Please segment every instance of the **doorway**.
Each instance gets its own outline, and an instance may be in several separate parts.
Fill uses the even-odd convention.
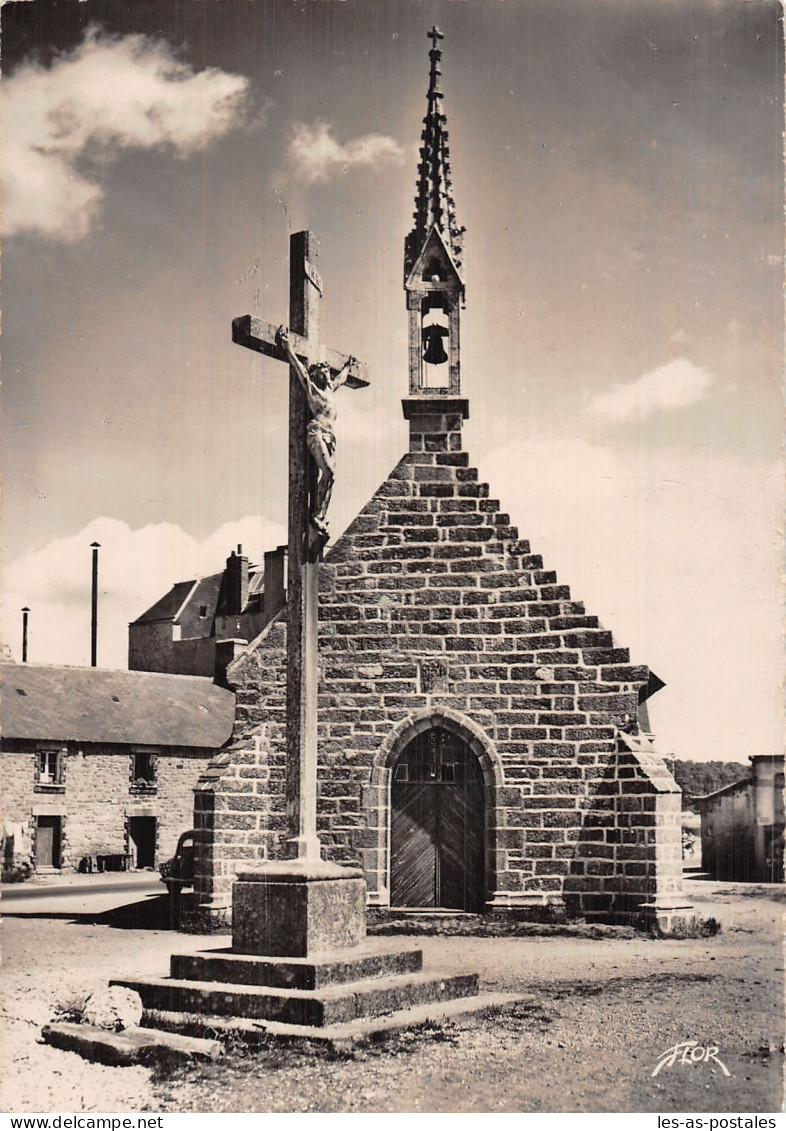
[[[130,864],[131,868],[141,869],[154,867],[156,850],[156,818],[149,816],[128,817],[128,829]]]
[[[35,857],[37,870],[49,868],[57,869],[61,867],[62,821],[61,816],[41,815],[36,818]]]
[[[435,908],[480,912],[484,905],[484,824],[485,802],[483,777],[479,762],[467,744],[457,735],[441,727],[433,727],[416,736],[404,750],[394,768],[391,789],[391,904],[396,907]]]

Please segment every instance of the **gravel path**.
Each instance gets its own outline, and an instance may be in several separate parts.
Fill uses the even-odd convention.
[[[687,885],[700,913],[720,918],[725,929],[715,938],[694,940],[531,938],[421,939],[426,963],[447,971],[477,969],[486,988],[528,990],[536,1000],[489,1022],[464,1021],[406,1035],[343,1059],[273,1046],[250,1055],[232,1051],[220,1064],[188,1069],[158,1080],[145,1068],[108,1069],[36,1043],[39,1028],[49,1017],[54,1001],[104,983],[110,976],[166,973],[170,951],[225,945],[228,940],[176,936],[164,931],[121,930],[60,920],[6,918],[4,951],[5,1077],[0,1097],[5,1111],[308,1111],[312,1112],[501,1111],[662,1111],[773,1112],[782,1107],[783,971],[782,947],[784,891],[772,888],[691,882]],[[716,1045],[730,1077],[714,1064],[676,1065],[653,1078],[651,1073],[667,1047],[689,1038]]]

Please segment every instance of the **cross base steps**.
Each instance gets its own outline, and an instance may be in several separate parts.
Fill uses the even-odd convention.
[[[177,1032],[133,1026],[121,1032],[107,1031],[94,1026],[71,1023],[53,1023],[43,1027],[42,1034],[45,1043],[62,1050],[73,1051],[94,1062],[109,1065],[148,1064],[153,1060],[175,1056],[185,1060],[214,1060],[224,1053],[220,1041],[184,1035]]]
[[[378,977],[420,972],[422,968],[422,950],[404,944],[400,948],[380,950],[380,942],[368,941],[350,951],[285,959],[239,954],[230,949],[218,949],[182,955],[171,955],[170,972],[173,979],[265,986],[283,989],[313,990],[339,984]]]
[[[308,990],[281,989],[267,986],[171,979],[113,979],[110,984],[122,986],[139,993],[144,1008],[195,1014],[212,1014],[228,1017],[241,1017],[257,1021],[274,1021],[292,1025],[318,1027],[386,1014],[414,1005],[477,995],[478,979],[477,974],[441,975],[436,972],[419,972],[371,978]]]
[[[406,942],[394,943],[365,939],[365,883],[360,872],[313,859],[273,864],[253,873],[242,873],[233,889],[233,947],[170,956],[170,978],[114,979],[110,983],[139,993],[152,1041],[193,1033],[317,1040],[336,1045],[444,1018],[496,1008],[521,1000],[519,995],[479,994],[477,973],[447,973],[422,968],[422,951]],[[102,1059],[106,1049],[87,1034],[72,1047],[91,1059]]]
[[[192,1015],[160,1010],[146,1010],[143,1019],[146,1024],[174,1032],[209,1032],[220,1037],[240,1037],[249,1044],[260,1043],[271,1037],[279,1040],[316,1042],[333,1049],[346,1049],[364,1041],[382,1038],[416,1027],[471,1016],[487,1017],[511,1005],[536,1001],[533,994],[485,993],[453,1000],[419,1004],[384,1015],[318,1027],[206,1015],[196,1022]]]
[[[420,1023],[444,1009],[471,1012],[497,1000],[478,996],[478,974],[448,974],[422,968],[422,950],[405,942],[392,946],[380,940],[368,940],[360,947],[300,957],[254,955],[225,949],[208,950],[192,954],[173,954],[170,960],[170,978],[114,979],[111,983],[136,991],[143,1001],[145,1024],[157,1026],[179,1018],[176,1028],[187,1031],[206,1031],[205,1018],[223,1018],[225,1031],[253,1032],[258,1029],[272,1035],[301,1036],[311,1039],[312,1031],[330,1030],[327,1039],[343,1039],[341,1026],[351,1025],[361,1036],[386,1029],[381,1019],[395,1015],[394,1027]]]

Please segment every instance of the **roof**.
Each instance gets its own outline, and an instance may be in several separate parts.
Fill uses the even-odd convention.
[[[220,572],[197,580],[180,609],[175,623],[181,625],[182,639],[210,636],[221,584],[224,573]],[[205,608],[204,614],[200,617],[200,608]]]
[[[719,789],[707,794],[694,797],[694,802],[701,805],[722,795],[730,793],[755,783],[753,777],[748,777],[729,784]]]
[[[159,600],[130,624],[134,626],[169,621],[181,625],[183,639],[190,639],[212,635],[213,618],[217,613],[225,570],[205,577],[177,583]],[[264,570],[253,566],[249,576],[248,598],[250,603],[252,598],[262,594],[264,587]],[[206,611],[202,617],[199,611],[203,606]],[[249,611],[248,606],[240,612]]]
[[[195,580],[175,583],[168,593],[161,598],[152,606],[135,620],[132,624],[139,624],[174,619],[195,585]]]
[[[230,738],[234,719],[234,695],[208,678],[133,671],[10,663],[0,663],[0,725],[4,738],[16,739],[188,747],[218,749]]]
[[[644,702],[660,690],[666,686],[666,683],[650,670],[647,682],[639,688],[638,695],[639,704]]]

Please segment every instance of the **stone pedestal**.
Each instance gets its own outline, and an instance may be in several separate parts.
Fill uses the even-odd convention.
[[[295,957],[330,951],[343,951],[362,942],[366,934],[366,885],[361,870],[341,867],[322,860],[312,863],[294,861],[268,865],[258,871],[239,874],[233,889],[232,913],[233,931],[233,952],[243,954]]]
[[[478,974],[422,970],[422,951],[408,943],[366,939],[365,882],[360,871],[322,861],[293,861],[268,864],[258,871],[240,874],[233,888],[233,947],[171,957],[171,977],[112,981],[141,994],[144,1025],[157,1029],[200,1036],[225,1034],[251,1041],[273,1037],[323,1042],[335,1048],[349,1046],[356,1041],[447,1018],[502,1008],[523,999],[521,995],[478,992]]]

